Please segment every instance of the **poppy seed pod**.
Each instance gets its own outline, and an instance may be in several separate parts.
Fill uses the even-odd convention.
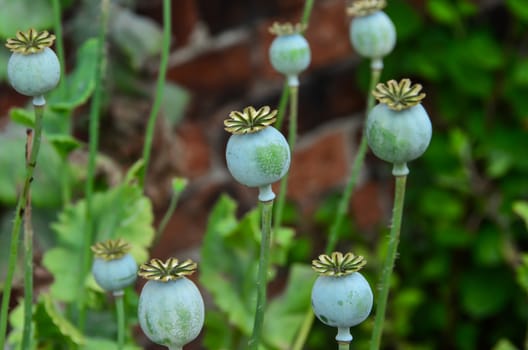
[[[226,149],[226,160],[229,171],[237,181],[249,187],[258,187],[260,191],[259,200],[264,201],[272,200],[275,196],[271,190],[271,184],[281,179],[289,169],[290,161],[290,149],[287,141],[283,135],[271,125],[276,120],[276,112],[266,106],[256,110],[252,107],[245,108],[243,112],[230,112],[230,118],[224,121],[226,131],[232,133],[228,141]]]
[[[170,258],[164,262],[158,259],[153,259],[148,263],[141,265],[139,275],[148,279],[140,294],[138,309],[138,319],[142,330],[149,339],[158,344],[166,346],[171,350],[179,350],[198,336],[204,324],[204,304],[203,299],[198,289],[193,282],[185,277],[195,272],[197,265],[191,259],[180,263],[176,258]]]
[[[378,84],[373,94],[381,102],[373,108],[367,116],[366,127],[367,139],[369,146],[377,157],[394,164],[393,175],[405,175],[409,172],[406,163],[419,157],[424,153],[430,142],[432,135],[432,125],[427,113],[420,102],[426,95],[420,92],[422,87],[418,84],[412,85],[409,79],[404,79],[399,82],[392,80],[384,84]]]
[[[312,289],[311,299],[314,313],[319,320],[329,326],[338,328],[338,333],[335,340],[342,343],[350,343],[352,339],[349,329],[365,320],[371,312],[373,301],[373,293],[367,280],[358,272],[366,263],[363,257],[348,253],[344,255],[339,252],[335,252],[330,255],[320,255],[318,259],[312,261],[312,268],[321,275],[316,280]]]
[[[31,28],[28,32],[18,32],[15,38],[9,39],[6,45],[12,52],[8,62],[7,71],[8,79],[13,88],[18,92],[26,96],[39,97],[53,89],[58,83],[60,79],[60,63],[54,51],[49,48],[53,43],[55,36],[50,34],[46,31],[38,32]]]
[[[270,28],[270,32],[278,36],[273,41],[269,50],[269,56],[272,66],[279,72],[287,76],[289,86],[299,86],[298,75],[309,66],[311,59],[311,52],[308,42],[302,34],[305,26],[298,24],[295,26],[289,23],[281,25],[276,23]]]

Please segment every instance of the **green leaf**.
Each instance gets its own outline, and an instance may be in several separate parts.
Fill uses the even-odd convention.
[[[11,120],[26,127],[33,128],[34,128],[35,124],[35,120],[33,112],[27,109],[17,108],[11,108],[9,111],[10,116]]]
[[[150,201],[142,195],[141,189],[135,185],[123,184],[104,192],[96,193],[93,198],[93,217],[95,237],[95,242],[111,239],[121,238],[130,243],[132,247],[131,253],[139,264],[149,259],[147,249],[151,243],[154,233],[152,226],[153,218],[152,207]],[[54,281],[51,287],[52,296],[60,301],[72,302],[76,299],[78,291],[77,285],[81,271],[80,260],[82,253],[85,230],[85,200],[81,200],[75,204],[67,207],[59,214],[58,221],[51,226],[57,235],[58,245],[44,254],[44,265],[54,276]],[[88,276],[83,276],[82,280],[86,280]]]
[[[58,134],[54,135],[50,135],[47,137],[50,142],[54,147],[58,154],[64,159],[73,151],[81,146],[80,141],[69,135],[65,134]]]
[[[164,116],[169,122],[172,127],[176,126],[181,120],[184,115],[185,110],[190,101],[190,94],[187,90],[182,87],[178,85],[173,83],[167,82],[164,88],[163,97],[161,106],[161,110]]]
[[[51,92],[48,98],[50,109],[61,111],[70,111],[86,102],[91,95],[95,87],[95,74],[97,58],[97,50],[98,40],[94,38],[86,40],[80,48],[77,54],[77,60],[74,71],[66,77],[62,91],[56,89]]]
[[[236,203],[225,195],[220,198],[210,214],[208,224],[201,251],[200,281],[212,295],[216,305],[224,314],[229,323],[235,326],[237,330],[230,329],[226,323],[224,332],[234,332],[239,331],[246,336],[250,334],[252,328],[256,297],[255,282],[259,254],[260,226],[259,213],[256,209],[248,212],[239,222],[236,217]],[[272,249],[271,258],[272,263],[283,262],[291,240],[292,234],[291,230],[279,230],[275,235],[274,245]]]
[[[10,52],[7,50],[0,50],[0,81],[2,81],[6,80],[7,76],[7,67],[8,61],[10,57]]]
[[[450,1],[446,0],[429,0],[427,3],[427,9],[431,16],[437,21],[441,23],[452,25],[456,23],[460,20],[457,10]]]
[[[0,134],[0,169],[4,169],[0,174],[0,202],[10,205],[12,205],[16,202],[25,177],[25,160],[24,153],[26,140],[25,131],[16,125],[6,131]],[[61,205],[61,192],[60,173],[63,169],[63,163],[57,153],[46,139],[43,137],[32,184],[32,200],[34,205],[40,207],[57,207]]]
[[[317,276],[309,265],[293,264],[290,268],[289,273],[290,273],[285,290],[280,296],[272,300],[269,304],[266,314],[263,333],[264,343],[272,345],[274,349],[290,350],[307,312],[310,312],[311,291],[314,282]]]
[[[524,21],[528,21],[528,6],[526,6],[526,1],[524,0],[506,0],[506,4],[510,10],[515,16]]]
[[[502,339],[497,342],[497,343],[493,348],[492,350],[519,350],[517,347],[512,344],[509,340],[505,339]]]
[[[50,295],[51,294],[46,293],[41,295],[41,303],[39,303],[39,307],[42,307],[44,312],[45,312],[62,336],[66,337],[74,343],[81,346],[85,341],[83,334],[71,323],[60,313]]]
[[[506,305],[511,298],[512,293],[515,288],[509,274],[500,268],[489,269],[483,268],[470,270],[466,269],[461,279],[460,292],[460,300],[465,311],[470,315],[477,318],[482,318],[491,316],[501,311]]]
[[[118,348],[117,342],[106,339],[100,338],[87,338],[84,346],[80,347],[80,350],[114,350]],[[122,350],[141,350],[141,348],[135,345],[125,344]]]
[[[401,0],[393,0],[387,8],[386,12],[393,21],[397,30],[398,42],[409,38],[418,33],[423,25],[423,20],[414,7],[408,4],[408,2]]]
[[[30,28],[37,28],[40,30],[50,28],[53,24],[53,13],[51,3],[47,0],[0,0],[0,8],[2,9],[0,12],[0,37],[5,38],[11,37],[15,35],[18,30],[26,30]],[[20,27],[23,22],[23,28]]]
[[[513,210],[516,214],[522,218],[526,225],[528,230],[528,202],[522,201],[518,201],[513,204]]]
[[[521,259],[521,263],[517,268],[517,280],[518,284],[522,287],[527,294],[528,294],[528,254],[522,254]]]
[[[113,15],[113,20],[110,22],[111,26],[109,32],[111,36],[118,46],[129,58],[133,68],[138,69],[142,67],[149,58],[157,54],[161,51],[162,39],[162,32],[160,26],[153,20],[143,16],[140,16],[127,9],[121,8],[116,8]]]

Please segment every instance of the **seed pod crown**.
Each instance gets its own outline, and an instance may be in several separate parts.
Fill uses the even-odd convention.
[[[362,16],[366,16],[377,11],[384,9],[386,6],[386,0],[358,0],[353,2],[348,6],[347,11],[347,15],[359,17]]]
[[[377,84],[376,88],[372,93],[380,103],[386,104],[390,109],[398,111],[412,107],[420,103],[426,95],[425,93],[421,93],[422,86],[419,84],[411,84],[411,80],[406,78],[401,80],[399,83],[394,80],[390,80],[385,84],[381,83]]]
[[[119,259],[121,258],[129,252],[131,248],[129,244],[120,238],[112,241],[112,239],[94,244],[91,249],[96,257],[107,261]]]
[[[284,23],[274,22],[272,26],[268,29],[270,33],[278,36],[298,34],[301,34],[306,30],[307,26],[306,24],[300,23],[293,24],[288,22]]]
[[[245,134],[257,132],[271,125],[276,121],[277,110],[273,110],[268,106],[263,106],[257,110],[251,106],[247,106],[242,112],[238,111],[232,111],[229,115],[228,119],[224,120],[225,130],[233,134]]]
[[[39,32],[34,29],[30,29],[26,32],[18,31],[15,38],[11,38],[7,39],[6,47],[15,53],[26,54],[24,55],[38,53],[42,51],[47,47],[51,47],[55,39],[55,35],[51,34],[47,31],[43,31]]]
[[[333,277],[345,276],[358,271],[367,263],[363,256],[357,256],[350,252],[343,255],[341,252],[334,252],[329,255],[324,254],[320,255],[318,259],[312,261],[312,269],[321,275],[326,276],[335,276]]]
[[[188,259],[180,263],[178,259],[171,257],[165,261],[155,258],[150,260],[150,262],[142,264],[140,267],[138,274],[142,277],[149,280],[155,280],[163,282],[166,282],[179,279],[192,274],[196,271],[197,267],[196,263],[190,259]]]

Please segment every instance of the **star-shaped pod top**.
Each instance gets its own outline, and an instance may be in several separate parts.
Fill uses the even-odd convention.
[[[36,53],[41,52],[47,47],[51,47],[55,39],[55,35],[51,34],[47,31],[43,31],[39,32],[34,29],[30,29],[26,32],[18,31],[15,38],[8,38],[5,46],[13,52],[17,53],[26,54],[32,54]]]
[[[179,279],[192,274],[196,271],[197,265],[193,260],[188,259],[180,263],[178,259],[174,258],[170,258],[165,261],[155,258],[149,262],[141,265],[138,274],[142,277],[149,280],[155,280],[163,282],[166,282]]]
[[[350,252],[344,255],[340,252],[334,252],[329,255],[324,254],[320,255],[318,259],[312,261],[312,269],[321,275],[328,276],[336,276],[334,277],[344,276],[358,271],[367,263],[362,256],[357,256]]]
[[[353,2],[348,6],[347,11],[347,15],[358,17],[362,16],[366,16],[377,11],[384,9],[386,6],[386,0],[358,0]]]
[[[242,112],[238,111],[232,111],[229,115],[228,119],[224,120],[225,130],[234,135],[254,133],[260,131],[274,123],[276,119],[277,110],[273,110],[268,106],[263,106],[257,110],[251,106],[247,106]]]
[[[372,93],[377,98],[380,103],[384,103],[392,110],[400,111],[414,106],[420,103],[427,94],[420,92],[423,87],[419,84],[411,84],[411,80],[406,78],[401,80],[399,83],[394,80],[389,80],[386,84],[382,83],[377,84],[376,88]]]
[[[96,257],[107,261],[119,259],[121,258],[129,252],[131,247],[128,243],[121,239],[111,240],[111,239],[106,241],[97,243],[92,246],[91,249]]]
[[[307,26],[306,24],[300,23],[293,24],[288,22],[284,23],[274,22],[272,26],[268,29],[270,33],[279,36],[286,35],[301,34],[306,30]]]

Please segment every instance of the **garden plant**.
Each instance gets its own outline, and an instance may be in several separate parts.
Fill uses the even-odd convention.
[[[456,349],[528,350],[528,162],[522,150],[528,147],[527,128],[528,61],[527,56],[528,11],[523,1],[426,0],[422,2],[399,0],[307,0],[288,16],[268,15],[282,6],[250,2],[254,9],[269,9],[244,18],[242,27],[251,39],[231,30],[214,42],[215,21],[207,17],[217,3],[232,10],[215,14],[230,23],[237,14],[227,1],[160,1],[147,6],[139,1],[111,0],[19,0],[15,6],[6,1],[0,14],[0,37],[5,39],[6,52],[0,55],[0,76],[12,101],[0,131],[0,280],[2,300],[0,314],[0,349],[109,350],[159,349],[187,350]],[[305,166],[318,154],[312,148],[305,157],[309,110],[327,89],[340,100],[354,100],[357,129],[346,151],[351,163],[339,183],[299,204],[311,189],[295,171],[306,171],[311,178],[330,170]],[[184,105],[189,93],[177,84],[189,76],[170,69],[191,57],[212,57],[219,67],[199,64],[205,78],[194,74],[189,81],[210,81],[234,71],[243,75],[239,49],[231,41],[240,38],[262,48],[245,54],[269,67],[250,93],[235,89],[237,100],[218,107],[215,99],[229,99],[229,90],[209,98],[207,90],[192,106]],[[164,153],[180,164],[201,151],[198,134],[221,142],[210,162],[222,168],[198,179],[159,166]],[[345,60],[322,67],[325,48],[318,39],[337,27],[343,29],[348,52]],[[191,8],[204,13],[187,43],[174,37],[179,12]],[[201,232],[193,249],[174,249],[171,244],[185,240],[170,223],[182,217]],[[121,140],[111,132],[119,127],[126,132],[139,129],[139,136],[124,139],[126,162],[103,152]],[[167,115],[208,108],[216,109],[194,130],[180,114],[170,121]],[[208,203],[203,226],[186,217],[185,203]],[[375,201],[380,208],[376,223],[367,228],[360,220]],[[331,108],[315,111],[318,127],[330,121]],[[349,76],[345,85],[325,83],[328,75]],[[192,145],[173,155],[168,147],[183,140]],[[328,8],[336,8],[346,21],[328,20]],[[110,116],[141,114],[138,124]],[[189,188],[205,188],[206,199],[191,192]],[[165,187],[158,178],[160,172],[170,180]],[[149,106],[138,113],[136,99]],[[228,63],[219,59],[227,44]],[[163,143],[163,135],[183,135]],[[204,182],[203,178],[221,180],[221,185]],[[261,74],[251,65],[250,76]],[[356,93],[345,97],[338,89]],[[252,40],[257,33],[267,40]],[[202,29],[207,21],[212,33]],[[364,195],[369,184],[376,188]]]

